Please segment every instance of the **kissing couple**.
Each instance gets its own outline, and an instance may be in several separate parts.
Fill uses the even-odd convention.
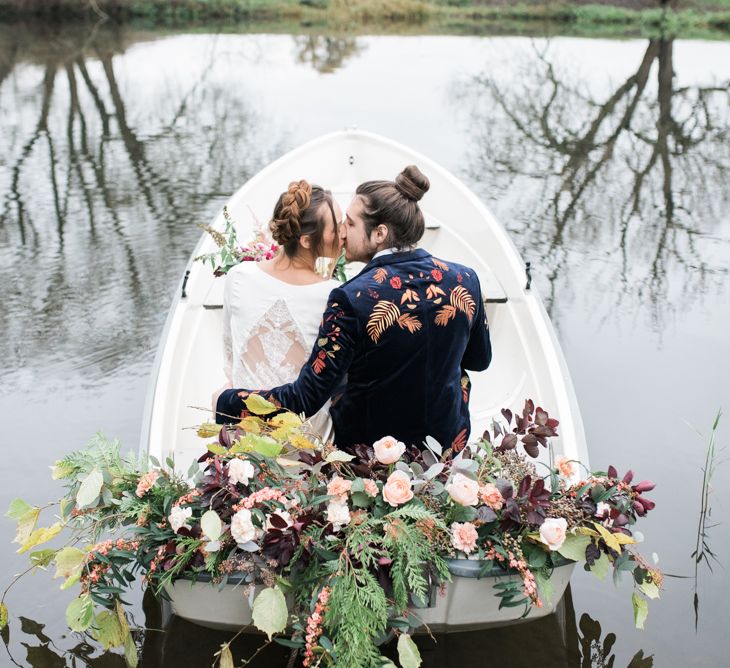
[[[480,286],[475,270],[447,259],[437,258],[418,245],[426,226],[419,202],[429,189],[429,179],[415,166],[408,166],[392,181],[369,181],[359,185],[344,217],[329,191],[305,181],[293,182],[278,199],[269,228],[280,249],[276,257],[263,262],[243,262],[228,272],[224,293],[224,343],[228,384],[212,396],[217,423],[238,422],[247,395],[257,393],[275,404],[309,417],[319,433],[331,434],[338,448],[351,452],[357,444],[371,445],[386,436],[420,448],[428,435],[457,453],[466,445],[470,431],[468,370],[483,371],[491,362],[490,336]],[[322,279],[315,271],[317,257],[337,257],[343,246],[347,262],[365,262],[364,269],[345,283]]]

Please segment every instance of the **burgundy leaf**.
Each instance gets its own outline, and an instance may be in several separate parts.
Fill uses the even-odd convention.
[[[538,407],[535,416],[535,421],[537,425],[542,426],[546,426],[549,416],[547,412],[540,407]]]
[[[511,410],[504,408],[501,411],[501,413],[507,422],[508,424],[512,422],[512,419],[513,415]]]
[[[616,469],[611,465],[609,465],[607,472],[609,478],[618,478],[618,474]]]
[[[500,445],[500,449],[505,450],[510,450],[516,447],[518,440],[517,436],[511,433],[504,436]]]

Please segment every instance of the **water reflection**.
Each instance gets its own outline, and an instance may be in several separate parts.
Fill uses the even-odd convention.
[[[211,39],[206,62],[182,81],[169,81],[163,89],[139,90],[118,57],[130,47],[128,33],[109,27],[63,32],[50,39],[4,26],[0,104],[5,118],[0,153],[5,156],[0,186],[0,280],[9,288],[9,312],[24,313],[24,318],[3,318],[0,328],[0,357],[18,382],[23,367],[30,356],[53,376],[82,371],[85,382],[91,382],[126,360],[136,360],[152,351],[171,290],[199,233],[192,221],[206,220],[229,194],[281,150],[280,139],[270,133],[263,142],[259,134],[266,128],[241,89],[231,90],[210,74],[221,55]],[[52,343],[60,337],[74,343],[60,356]]]
[[[341,67],[346,60],[361,53],[364,48],[360,41],[354,36],[306,35],[293,35],[296,52],[297,61],[311,66],[320,73],[332,73]]]
[[[673,38],[649,40],[631,75],[599,94],[574,63],[564,64],[553,53],[550,42],[537,46],[508,77],[496,67],[469,82],[461,92],[478,116],[470,119],[478,138],[470,169],[473,178],[487,184],[486,190],[499,192],[498,208],[510,211],[504,218],[520,236],[526,254],[541,259],[549,284],[542,292],[552,316],[557,318],[571,289],[557,292],[571,280],[615,285],[615,302],[595,305],[604,319],[625,299],[636,300],[649,313],[655,330],[660,330],[667,316],[684,309],[707,291],[722,291],[728,274],[730,232],[721,226],[730,195],[725,185],[730,177],[730,80],[703,85],[679,85],[676,79]],[[595,262],[595,269],[575,271],[577,252]]]
[[[482,668],[487,664],[531,668],[538,664],[547,668],[613,668],[617,660],[614,650],[617,640],[615,633],[603,633],[600,623],[584,613],[577,622],[569,587],[555,614],[534,621],[491,630],[417,637],[424,668]],[[166,605],[162,605],[148,592],[142,601],[148,631],[136,634],[141,666],[164,668],[183,665],[210,665],[214,654],[223,643],[231,639],[231,632],[214,631],[197,626],[170,614]],[[20,631],[26,638],[21,644],[26,649],[25,664],[17,657],[10,657],[15,664],[43,668],[54,666],[78,666],[109,667],[124,666],[124,658],[111,652],[99,653],[98,647],[85,641],[83,636],[77,635],[73,646],[61,647],[44,633],[44,625],[20,616]],[[261,649],[266,643],[262,635],[241,634],[231,646],[237,664],[257,654],[249,666],[299,665],[297,660],[292,659],[290,650],[274,643]],[[639,650],[631,659],[626,668],[651,668],[654,659]],[[394,642],[384,652],[393,659],[398,659]],[[7,633],[2,636],[8,648]]]

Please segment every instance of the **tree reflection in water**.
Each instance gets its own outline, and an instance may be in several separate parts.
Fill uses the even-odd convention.
[[[312,35],[293,35],[295,45],[297,62],[309,65],[322,74],[332,73],[341,67],[346,60],[361,53],[364,48],[355,36]]]
[[[607,94],[598,97],[581,78],[574,63],[567,67],[558,66],[548,41],[542,49],[536,45],[521,67],[509,67],[509,80],[497,72],[470,80],[460,96],[471,103],[470,132],[475,135],[476,146],[469,172],[487,193],[499,192],[499,211],[508,227],[518,234],[526,258],[540,258],[549,283],[545,301],[553,319],[558,321],[571,281],[617,286],[606,293],[616,295],[616,303],[593,304],[586,312],[600,311],[605,319],[625,298],[633,298],[651,315],[653,329],[660,331],[667,315],[685,309],[694,299],[709,290],[721,291],[729,271],[730,230],[721,226],[730,195],[725,185],[730,177],[730,81],[701,85],[678,86],[676,80],[672,38],[649,40],[634,72]],[[597,261],[596,277],[582,266],[577,274],[576,252]],[[595,81],[601,76],[592,69],[591,76]]]
[[[126,50],[137,40],[150,40],[151,36],[113,28],[67,28],[59,32],[41,25],[29,30],[16,26],[0,26],[0,108],[4,117],[0,148],[4,163],[0,175],[0,278],[9,293],[0,330],[0,355],[7,370],[18,373],[32,354],[35,366],[58,376],[82,368],[84,381],[91,381],[153,349],[174,285],[200,232],[195,223],[206,222],[233,191],[282,150],[280,142],[251,108],[245,90],[232,90],[211,74],[221,53],[211,38],[207,60],[183,80],[164,79],[164,88],[125,73]],[[57,356],[53,342],[61,337],[69,343],[63,357]]]
[[[613,633],[602,634],[601,625],[587,614],[582,614],[578,626],[569,588],[555,614],[534,621],[491,630],[417,637],[425,668],[481,668],[485,665],[506,665],[516,668],[540,665],[546,668],[613,668],[617,665],[614,650],[617,638]],[[144,599],[146,626],[151,629],[137,635],[141,667],[164,668],[210,665],[214,654],[221,644],[230,640],[232,633],[205,629],[173,616],[148,593]],[[10,657],[16,664],[41,668],[64,666],[123,667],[124,661],[120,655],[109,652],[100,654],[97,645],[85,641],[85,636],[77,635],[75,646],[61,648],[43,632],[45,626],[20,616],[20,632],[28,638],[21,644],[26,650],[25,664],[17,657]],[[291,655],[288,649],[274,643],[266,647],[249,666],[286,666]],[[253,655],[264,642],[262,635],[243,634],[231,645],[237,663]],[[652,668],[654,659],[639,650],[630,660],[626,668]],[[397,654],[394,642],[387,652],[395,661]],[[8,646],[7,631],[2,638]]]

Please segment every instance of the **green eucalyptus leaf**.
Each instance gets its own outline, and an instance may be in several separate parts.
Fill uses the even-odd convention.
[[[559,554],[568,559],[579,562],[585,561],[586,557],[586,549],[591,541],[591,537],[581,534],[569,534],[563,544],[558,550]]]
[[[632,595],[632,603],[634,614],[635,625],[637,629],[644,629],[644,623],[648,615],[648,605],[646,601],[635,592]]]

